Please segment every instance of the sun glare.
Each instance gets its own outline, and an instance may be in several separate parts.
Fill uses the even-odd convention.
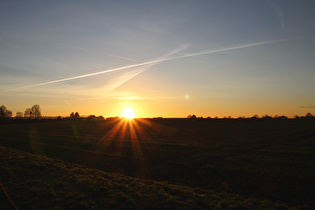
[[[122,114],[123,117],[129,119],[131,119],[135,117],[135,115],[133,109],[129,108],[128,108],[124,109],[124,110]]]

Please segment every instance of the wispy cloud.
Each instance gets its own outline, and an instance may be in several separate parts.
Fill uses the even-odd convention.
[[[8,25],[1,34],[0,37],[0,42],[2,40],[8,30],[8,29],[10,25]]]
[[[314,106],[308,105],[310,106],[298,106],[298,108],[315,108],[315,106]]]
[[[270,3],[275,11],[276,14],[278,18],[278,21],[282,29],[285,29],[285,21],[283,13],[279,6],[274,2],[272,1],[270,1]]]
[[[84,51],[91,52],[91,50],[83,48],[77,47],[78,46],[73,46],[66,44],[52,41],[48,40],[38,39],[40,38],[31,37],[30,39],[42,42],[44,42],[55,45],[63,47],[71,48],[76,50],[80,50]]]
[[[1,33],[0,38],[0,42],[2,40],[6,32],[6,29],[5,31]]]
[[[214,49],[205,51],[186,54],[177,56],[171,57],[170,56],[182,51],[182,50],[186,49],[188,45],[183,45],[176,49],[157,59],[149,61],[136,64],[129,65],[115,68],[96,72],[94,73],[85,74],[66,78],[51,81],[34,84],[29,85],[10,89],[0,91],[1,92],[15,91],[18,90],[28,88],[58,83],[73,80],[104,74],[108,73],[113,72],[119,71],[136,67],[145,66],[149,66],[142,71],[141,70],[133,76],[130,79],[137,75],[146,70],[153,65],[155,65],[161,62],[191,57],[203,55],[216,53],[234,50],[264,45],[281,42],[304,38],[305,37],[299,37],[297,38],[292,38],[276,40],[266,41],[261,42],[249,43],[244,44],[230,47]],[[127,79],[125,82],[128,81]]]

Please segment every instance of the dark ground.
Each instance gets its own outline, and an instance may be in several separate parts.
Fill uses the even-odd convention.
[[[135,177],[168,182],[174,184],[226,193],[230,193],[270,200],[276,202],[285,203],[290,206],[299,206],[311,209],[315,204],[315,119],[245,119],[239,120],[225,119],[138,119],[133,121],[114,120],[110,121],[49,121],[41,122],[0,124],[0,145],[75,163],[88,167]]]

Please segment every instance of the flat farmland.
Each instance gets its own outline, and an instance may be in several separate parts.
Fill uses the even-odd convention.
[[[284,203],[290,206],[300,206],[308,208],[315,207],[315,119],[291,119],[285,120],[275,119],[136,119],[134,120],[117,120],[95,121],[84,120],[62,121],[57,120],[0,124],[0,146],[12,148],[74,163],[82,166],[139,178],[158,181],[165,181],[172,184],[215,191],[259,198]]]

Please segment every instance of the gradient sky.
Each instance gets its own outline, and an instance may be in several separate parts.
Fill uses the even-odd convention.
[[[4,105],[15,114],[35,104],[40,104],[44,116],[65,116],[77,111],[82,115],[120,116],[124,108],[129,107],[134,109],[137,117],[185,117],[190,114],[206,117],[240,116],[265,115],[284,115],[292,117],[296,114],[303,115],[315,109],[301,108],[301,106],[315,106],[315,2],[290,0],[266,1],[257,0],[231,1],[187,1],[183,0],[165,1],[46,1],[0,1],[0,105]]]

